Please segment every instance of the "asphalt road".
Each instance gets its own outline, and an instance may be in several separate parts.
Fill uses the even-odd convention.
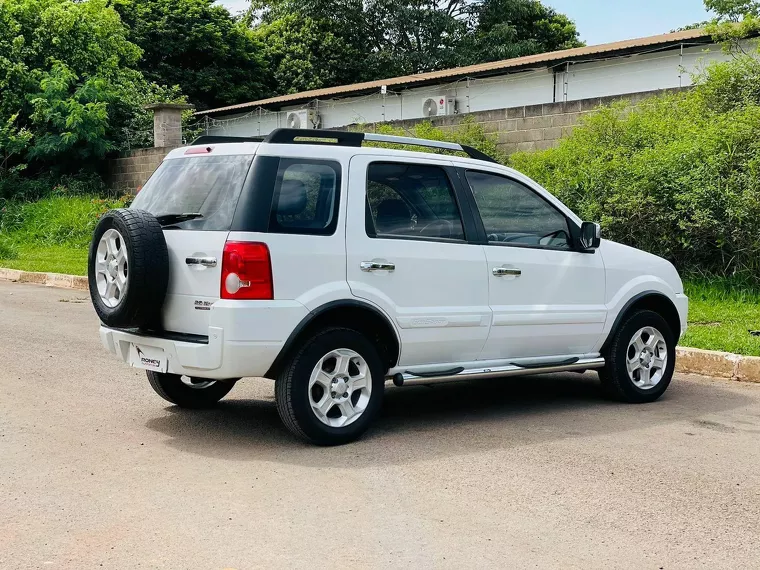
[[[132,370],[100,348],[95,314],[83,293],[0,282],[0,569],[53,568],[160,568],[165,569],[332,568],[760,568],[760,386],[678,377],[660,403],[644,406],[619,405],[601,399],[595,376],[564,375],[387,390],[383,417],[361,442],[338,448],[315,448],[296,442],[281,424],[274,405],[272,384],[263,380],[243,380],[215,411],[193,412],[172,408],[151,391],[143,373]]]

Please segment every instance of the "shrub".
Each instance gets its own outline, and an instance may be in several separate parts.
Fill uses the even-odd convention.
[[[461,120],[459,124],[447,130],[443,128],[434,126],[431,122],[425,121],[417,124],[410,129],[406,129],[386,123],[377,125],[376,132],[382,134],[411,137],[439,141],[452,142],[470,146],[488,155],[501,162],[506,162],[506,157],[498,150],[496,136],[487,134],[481,125],[475,122],[472,117],[466,116]],[[414,151],[424,151],[425,147],[409,145],[397,145],[382,143],[371,143],[370,146],[397,148]],[[368,131],[368,125],[360,125],[357,130]]]
[[[601,222],[606,237],[667,257],[685,274],[734,276],[738,281],[760,282],[760,135],[760,65],[754,56],[741,56],[729,62],[710,65],[698,79],[696,87],[688,92],[652,98],[632,107],[621,104],[603,108],[587,117],[557,148],[535,153],[521,153],[511,156],[511,164],[547,187],[583,218]]]

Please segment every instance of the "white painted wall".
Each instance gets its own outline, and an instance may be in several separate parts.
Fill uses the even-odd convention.
[[[441,95],[456,97],[459,113],[482,111],[530,105],[618,95],[691,85],[691,75],[708,62],[728,58],[717,46],[683,46],[683,53],[679,47],[665,51],[571,64],[565,69],[556,69],[556,83],[554,70],[543,68],[489,78],[454,81],[437,86],[407,89],[399,92],[389,92],[384,98],[380,93],[335,100],[320,100],[315,102],[323,128],[335,128],[352,124],[422,118],[422,104],[426,98]],[[276,128],[286,126],[287,112],[303,108],[307,105],[296,105],[277,112],[253,110],[242,113],[217,117],[209,120],[209,134],[236,136],[264,135]]]

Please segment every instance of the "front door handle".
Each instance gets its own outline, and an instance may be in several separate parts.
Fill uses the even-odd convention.
[[[217,259],[214,257],[186,257],[186,264],[191,266],[196,265],[208,267],[216,267],[217,263]]]
[[[391,263],[371,261],[362,261],[360,265],[361,270],[366,272],[377,271],[395,271],[395,264]]]
[[[521,269],[499,267],[495,267],[492,271],[494,276],[521,276]]]

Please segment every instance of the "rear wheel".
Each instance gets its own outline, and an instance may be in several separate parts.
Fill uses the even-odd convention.
[[[234,380],[228,381],[217,381],[178,375],[178,374],[161,373],[152,371],[147,371],[149,383],[156,393],[166,400],[183,408],[199,409],[210,408],[230,392],[234,385]]]
[[[671,382],[675,366],[675,342],[673,332],[663,317],[657,313],[647,310],[641,310],[630,315],[615,333],[606,355],[606,365],[599,373],[603,385],[610,396],[622,401],[634,403],[645,403],[657,400],[666,390]]]
[[[354,330],[342,328],[330,328],[316,334],[307,340],[276,380],[276,400],[278,412],[286,426],[297,436],[307,441],[320,445],[338,445],[355,440],[364,433],[380,409],[384,387],[384,368],[377,350],[366,337]]]

